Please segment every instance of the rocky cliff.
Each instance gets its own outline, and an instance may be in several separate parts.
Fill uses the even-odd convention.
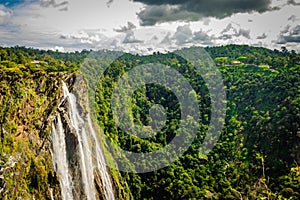
[[[60,183],[60,177],[54,169],[52,160],[53,148],[51,133],[51,127],[58,115],[62,116],[61,120],[66,133],[65,136],[67,148],[67,157],[71,171],[73,182],[76,189],[73,195],[74,199],[85,199],[84,188],[82,182],[79,159],[78,158],[78,139],[73,128],[70,124],[70,120],[67,112],[69,104],[66,100],[61,102],[63,98],[62,81],[65,82],[69,90],[73,89],[76,77],[75,72],[48,72],[41,69],[35,70],[27,69],[21,66],[15,67],[14,68],[1,66],[0,75],[0,189],[0,196],[4,199],[62,199]],[[118,179],[121,177],[117,171],[113,170],[110,177],[114,189],[113,193],[117,199],[130,199],[131,197],[129,190],[123,189],[128,187],[125,182]],[[101,174],[96,169],[93,173],[94,179],[95,195],[97,199],[105,199]],[[86,94],[87,90],[83,78],[77,75],[77,95],[80,104],[86,104],[87,98],[83,95],[78,94]],[[88,112],[80,107],[82,113],[86,116]]]
[[[55,72],[46,72],[42,70],[32,71],[21,66],[11,68],[2,66],[0,72],[0,168],[0,195],[4,199],[15,199],[19,198],[26,199],[49,199],[53,196],[60,197],[59,183],[53,169],[51,158],[50,126],[53,120],[53,115],[62,97],[61,81],[64,80],[71,85],[75,77],[73,73]]]

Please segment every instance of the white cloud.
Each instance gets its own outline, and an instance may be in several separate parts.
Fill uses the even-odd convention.
[[[166,51],[193,45],[219,45],[235,43],[240,44],[250,44],[272,48],[280,48],[283,44],[300,51],[300,47],[295,34],[293,39],[286,37],[298,30],[294,28],[300,23],[300,17],[299,6],[294,6],[296,1],[292,2],[288,5],[286,0],[273,0],[271,6],[283,7],[279,10],[274,10],[262,13],[241,13],[222,19],[207,17],[199,21],[191,22],[178,21],[162,23],[151,27],[143,27],[139,25],[139,20],[136,14],[140,12],[144,5],[139,3],[135,3],[129,0],[115,1],[113,2],[101,0],[69,0],[68,2],[63,0],[43,0],[44,3],[38,2],[33,2],[11,8],[0,5],[0,45],[24,45],[34,47],[43,48],[63,50],[67,51],[93,48],[98,49],[104,48],[114,50],[118,50],[137,51],[141,53],[150,53],[154,51]],[[278,44],[279,39],[285,43]],[[65,11],[60,11],[64,8],[68,9]]]
[[[114,31],[119,32],[127,32],[132,30],[136,28],[136,27],[133,23],[129,22],[127,22],[127,26],[122,26],[118,29],[114,29]]]
[[[6,22],[12,15],[13,12],[11,12],[13,11],[7,8],[3,5],[0,4],[0,24],[2,24]]]
[[[257,38],[255,39],[262,40],[267,38],[267,34],[265,33],[261,34],[263,35],[257,36]]]
[[[172,39],[170,38],[171,34],[169,31],[162,40],[161,43],[162,44],[164,45],[165,43],[165,45],[170,46],[172,43]]]
[[[126,34],[125,39],[124,37],[123,43],[126,43],[124,44],[129,43],[143,43],[143,41],[136,38],[133,31],[128,31]]]
[[[200,31],[196,32],[194,32],[193,40],[196,42],[200,42],[200,44],[207,45],[212,45],[214,44],[213,41],[215,39],[214,36],[209,36],[207,32],[206,32],[201,29]]]
[[[64,49],[64,47],[58,46],[53,47],[55,48],[51,48],[52,51],[57,51],[62,52],[66,51]]]
[[[174,35],[175,36],[173,36],[176,41],[176,44],[180,45],[184,45],[183,44],[191,42],[191,40],[193,36],[192,30],[191,29],[189,25],[184,25],[182,26],[178,26],[176,31]]]

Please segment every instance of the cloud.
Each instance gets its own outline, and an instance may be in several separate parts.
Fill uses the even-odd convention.
[[[19,0],[11,1],[7,0],[10,4],[2,5],[0,9],[0,45],[22,45],[40,48],[49,48],[64,47],[64,51],[87,49],[103,49],[145,52],[157,51],[164,52],[194,45],[213,45],[240,44],[259,45],[270,48],[277,48],[281,46],[277,42],[292,46],[300,50],[299,35],[299,31],[296,27],[299,23],[299,6],[292,5],[300,0],[291,1],[287,6],[287,0],[273,0],[270,5],[267,0],[258,1],[248,0],[189,0],[185,1],[173,0],[152,1],[148,0],[127,0],[123,1],[99,0],[91,0],[87,3],[81,0]],[[151,25],[161,22],[176,21],[173,23],[167,23],[151,27],[139,27],[139,21],[145,25]],[[281,10],[271,12],[277,5]],[[67,8],[69,12],[58,12]],[[200,20],[196,22],[183,23],[185,21],[193,21]],[[107,3],[112,6],[107,9]],[[256,12],[266,12],[261,15]],[[244,2],[244,8],[240,2]],[[147,4],[137,3],[137,1]]]
[[[218,38],[221,39],[225,40],[232,39],[234,37],[240,37],[240,36],[244,37],[248,39],[251,39],[250,34],[250,30],[245,30],[247,29],[240,28],[240,25],[236,24],[229,23],[221,32],[221,36]]]
[[[300,2],[296,2],[295,0],[288,0],[287,3],[289,5],[299,6],[300,4]]]
[[[59,10],[63,11],[66,10],[69,3],[68,1],[64,1],[57,3],[56,0],[42,0],[40,3],[41,6],[44,7],[49,7],[60,8]]]
[[[210,38],[207,33],[201,30],[199,31],[194,33],[194,35],[193,39],[197,41],[200,40],[204,41],[210,39]]]
[[[63,34],[59,36],[60,39],[65,40],[73,40],[73,42],[89,44],[105,43],[109,38],[99,32],[99,30],[80,30],[79,32],[68,34]]]
[[[58,46],[53,47],[55,48],[51,48],[52,51],[56,51],[63,52],[65,51],[64,47]]]
[[[193,37],[193,33],[189,25],[185,25],[181,26],[178,26],[176,31],[173,37],[176,41],[176,44],[180,45],[191,42],[191,41]]]
[[[188,21],[195,21],[199,19],[199,14],[191,12],[184,10],[180,10],[180,6],[168,5],[156,5],[152,6],[146,6],[146,8],[137,14],[140,20],[140,24],[144,26],[150,26],[160,22],[173,21],[181,20]]]
[[[296,43],[300,43],[300,25],[296,25],[296,26],[292,28],[288,27],[288,29],[285,28],[281,33],[279,36],[277,43],[278,44]]]
[[[267,34],[265,33],[261,34],[263,35],[257,36],[256,40],[257,39],[262,40],[262,39],[266,39],[267,38]]]
[[[114,29],[114,31],[119,32],[127,32],[132,30],[136,28],[136,27],[133,23],[129,22],[127,22],[127,26],[122,26],[118,29]]]
[[[12,16],[13,12],[13,11],[3,5],[0,4],[0,24],[3,24],[4,23]]]
[[[173,35],[172,38],[170,33],[167,34],[161,42],[161,44],[172,45],[174,41],[177,46],[188,46],[196,44],[207,45],[211,45],[215,44],[211,41],[215,39],[215,37],[213,36],[209,36],[206,32],[201,29],[199,31],[193,32],[189,25],[185,24],[187,25],[179,26],[177,27],[176,31]]]
[[[300,36],[280,36],[278,42],[277,40],[277,44],[281,44],[294,43],[300,43]]]
[[[293,28],[290,32],[291,35],[300,35],[300,25],[297,25],[297,26]]]
[[[199,42],[204,45],[210,45],[215,44],[211,41],[215,38],[212,36],[212,37],[207,34],[207,32],[205,32],[202,30],[201,30],[197,32],[194,32],[194,35],[193,40],[197,42]]]
[[[114,0],[108,0],[106,3],[107,7],[110,7]]]
[[[143,43],[143,41],[138,39],[136,39],[136,38],[133,31],[128,31],[126,34],[126,35],[123,41],[124,44],[131,43]]]
[[[153,36],[151,40],[156,41],[160,39],[155,35],[156,36]]]
[[[290,21],[294,22],[298,20],[297,16],[295,15],[291,15],[288,19],[288,21]]]
[[[243,29],[241,28],[236,36],[238,36],[236,37],[242,36],[248,39],[251,39],[250,34],[250,30]]]
[[[141,25],[153,25],[157,23],[163,22],[180,20],[187,21],[193,21],[198,20],[205,17],[209,17],[224,18],[232,15],[238,13],[265,12],[279,8],[271,8],[271,0],[259,0],[261,1],[253,0],[242,1],[240,0],[188,0],[184,1],[174,0],[134,0],[134,1],[143,3],[147,5],[138,15],[141,21]]]
[[[204,18],[203,21],[204,26],[205,25],[209,25],[211,21],[210,18]]]
[[[226,41],[226,40],[230,40],[234,37],[232,35],[228,34],[222,34],[222,35],[218,37],[218,39]]]
[[[233,27],[232,23],[230,23],[225,27],[227,28],[223,29],[224,30],[220,33],[222,34],[227,33],[231,31],[235,33],[236,35],[238,33],[237,29]]]
[[[163,39],[162,38],[161,44],[168,45],[168,46],[172,45],[171,33],[169,31]]]
[[[289,32],[289,30],[291,27],[292,26],[289,25],[285,26],[283,30],[280,31],[281,34],[284,34]]]

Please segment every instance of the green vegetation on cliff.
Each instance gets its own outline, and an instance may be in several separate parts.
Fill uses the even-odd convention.
[[[48,55],[30,55],[30,50],[15,48],[1,48],[0,52],[0,150],[0,194],[2,199],[15,199],[19,197],[30,199],[34,198],[39,199],[50,199],[51,193],[55,196],[59,196],[59,184],[54,171],[50,151],[51,145],[49,141],[52,116],[62,96],[61,85],[61,80],[71,80],[71,78],[76,64],[66,64],[62,61],[53,58]]]

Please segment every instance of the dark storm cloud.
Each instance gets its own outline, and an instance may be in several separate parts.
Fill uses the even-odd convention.
[[[132,0],[137,2],[141,2],[147,5],[138,15],[141,20],[141,25],[154,25],[155,23],[162,22],[180,20],[186,20],[190,21],[194,20],[198,20],[204,17],[210,17],[223,18],[231,15],[237,13],[248,13],[256,11],[257,12],[264,12],[270,10],[277,9],[279,8],[270,8],[271,0],[206,0],[188,0],[184,1],[176,0]]]
[[[138,17],[141,19],[140,24],[144,26],[153,25],[154,25],[159,22],[174,21],[180,20],[191,21],[195,21],[199,19],[199,14],[187,11],[188,10],[181,10],[178,6],[164,5],[155,5],[153,6],[146,6],[146,8],[139,13],[138,12]]]

